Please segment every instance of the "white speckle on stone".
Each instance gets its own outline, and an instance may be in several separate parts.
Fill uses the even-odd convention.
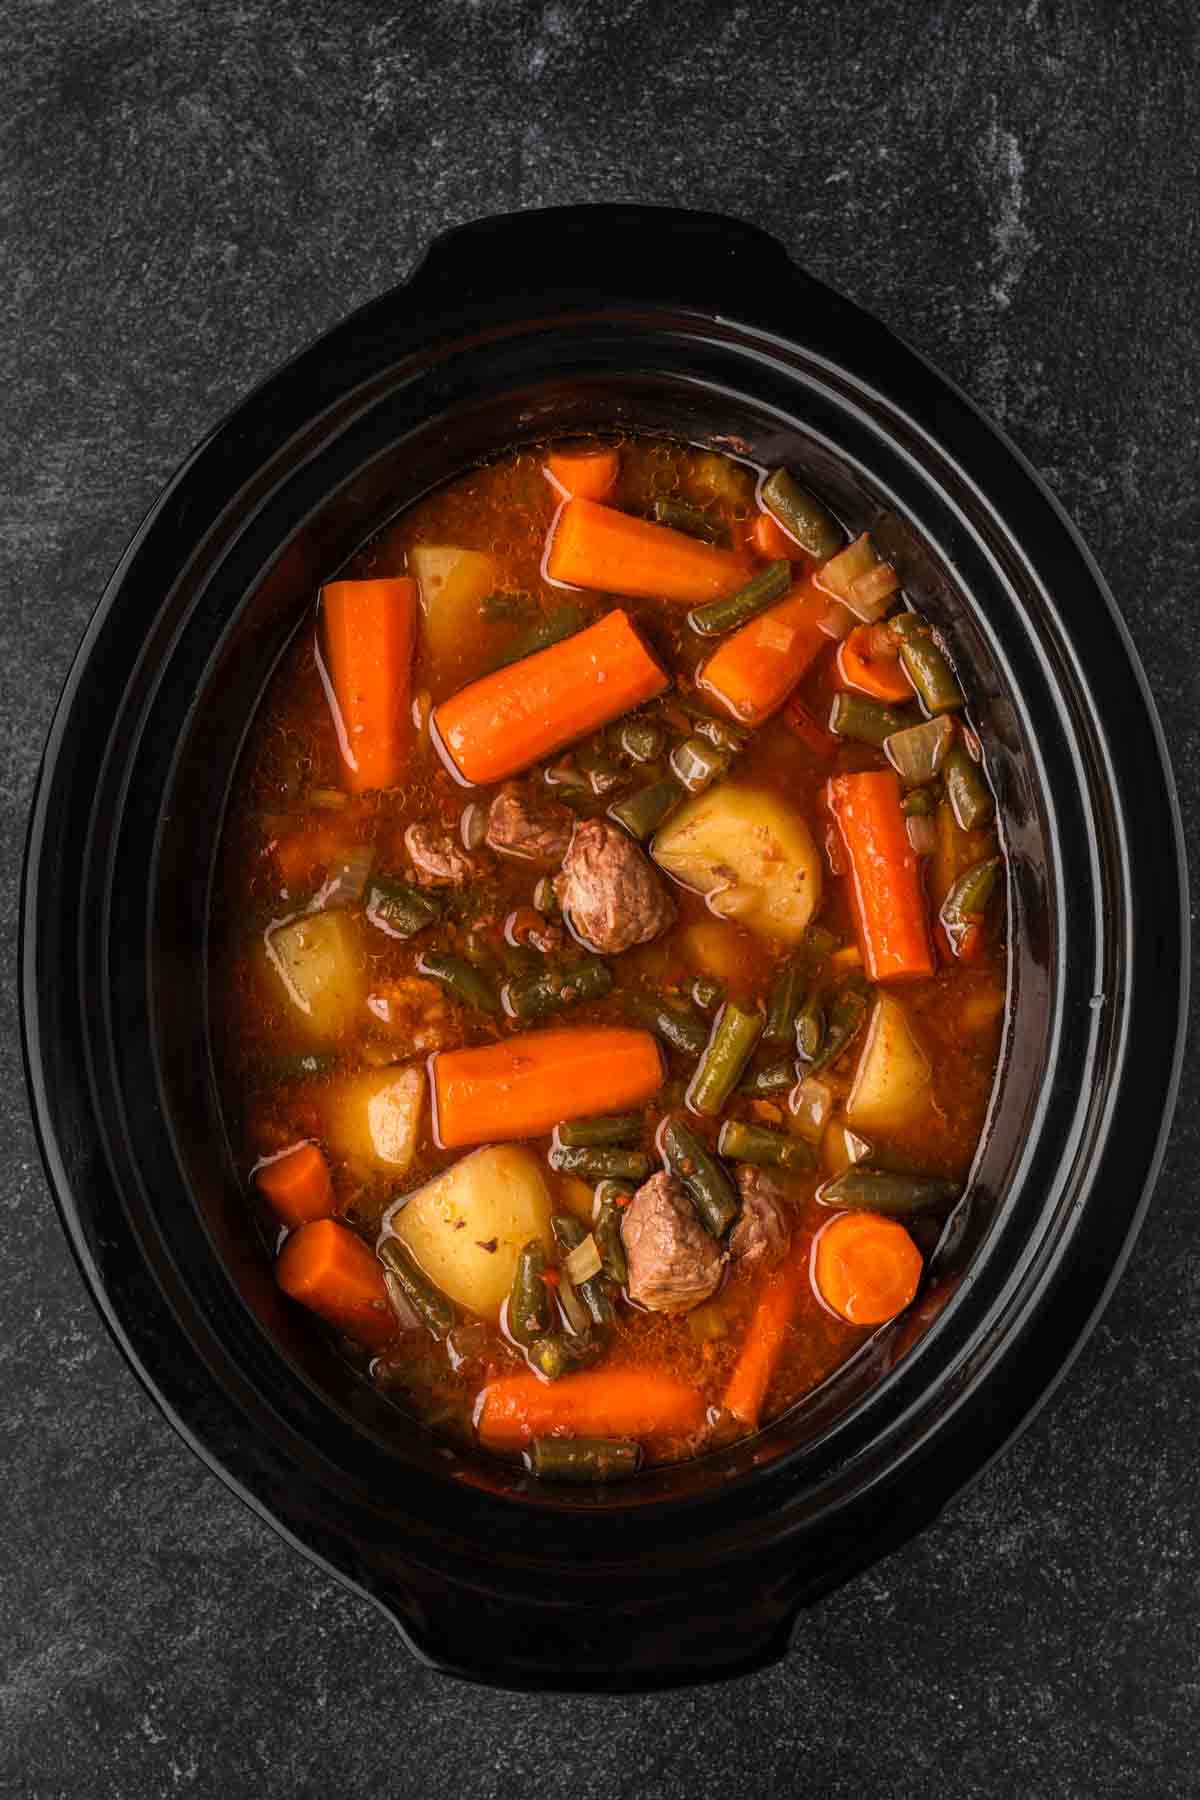
[[[1015,133],[1000,127],[997,101],[993,95],[991,122],[978,158],[978,169],[983,186],[995,206],[995,218],[991,227],[993,279],[988,292],[999,308],[1008,309],[1013,293],[1038,246],[1037,240],[1023,217],[1024,201],[1025,162]]]

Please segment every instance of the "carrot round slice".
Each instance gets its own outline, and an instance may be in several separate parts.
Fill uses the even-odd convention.
[[[381,1268],[371,1250],[347,1227],[329,1218],[299,1226],[288,1238],[276,1262],[276,1280],[283,1291],[318,1314],[338,1330],[372,1348],[378,1348],[396,1336],[396,1321]]]
[[[571,1374],[549,1385],[532,1373],[503,1378],[484,1387],[477,1403],[476,1424],[482,1444],[497,1451],[515,1451],[537,1437],[559,1434],[589,1437],[645,1438],[686,1436],[704,1424],[705,1404],[701,1391],[651,1368],[630,1366]]]
[[[922,1256],[906,1230],[896,1221],[873,1213],[857,1212],[838,1215],[818,1232],[812,1248],[812,1277],[819,1296],[832,1311],[852,1325],[875,1326],[886,1322],[904,1310],[915,1296],[923,1268]]]
[[[646,1031],[620,1027],[580,1026],[523,1033],[492,1044],[437,1053],[430,1059],[438,1138],[446,1148],[541,1135],[561,1121],[643,1105],[660,1090],[665,1076],[657,1041]]]
[[[411,669],[417,617],[417,584],[409,577],[327,583],[321,590],[325,653],[346,786],[355,792],[396,786],[401,778],[410,727]]]
[[[914,690],[897,655],[880,655],[873,647],[873,635],[880,627],[861,623],[839,645],[836,660],[838,675],[845,685],[887,703],[903,703],[912,699]]]
[[[695,604],[731,595],[744,585],[753,571],[753,560],[738,552],[721,549],[666,526],[640,519],[583,497],[567,501],[557,515],[546,559],[546,570],[552,581],[634,598],[655,598]]]
[[[324,1156],[317,1144],[309,1142],[290,1149],[262,1164],[255,1172],[255,1184],[282,1223],[293,1229],[311,1221],[326,1217],[333,1211],[334,1199],[330,1172]]]

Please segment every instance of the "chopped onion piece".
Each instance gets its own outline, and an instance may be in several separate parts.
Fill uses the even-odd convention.
[[[560,1306],[569,1327],[576,1336],[583,1336],[587,1334],[590,1324],[590,1316],[571,1281],[560,1270],[560,1280],[556,1291]]]
[[[884,740],[884,751],[889,761],[899,774],[907,787],[919,786],[932,781],[940,771],[954,739],[955,727],[952,718],[944,714],[892,734]]]
[[[840,601],[834,600],[818,622],[818,629],[825,635],[836,641],[841,641],[858,622],[854,613]]]
[[[899,580],[891,565],[880,561],[868,534],[864,533],[849,546],[822,566],[814,578],[818,587],[831,594],[861,620],[872,624],[881,617],[891,596],[899,587]]]
[[[336,865],[313,899],[309,910],[315,912],[326,911],[357,904],[365,890],[374,858],[373,846],[359,845],[353,847],[342,861]]]
[[[792,1090],[789,1099],[790,1110],[796,1122],[797,1133],[809,1142],[818,1143],[831,1116],[834,1104],[834,1093],[826,1083],[815,1077],[807,1077]]]
[[[908,839],[913,851],[920,855],[932,855],[938,846],[937,828],[934,819],[926,815],[911,815],[905,820]]]
[[[593,1234],[589,1233],[564,1260],[563,1269],[571,1283],[577,1286],[593,1277],[602,1271],[602,1260]]]

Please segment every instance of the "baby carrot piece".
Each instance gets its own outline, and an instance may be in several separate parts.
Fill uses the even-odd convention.
[[[682,1436],[698,1430],[704,1424],[705,1404],[696,1388],[646,1367],[621,1367],[570,1374],[549,1385],[532,1373],[502,1378],[484,1388],[477,1405],[476,1422],[482,1444],[496,1451],[515,1451],[536,1438],[559,1433],[575,1436],[631,1438]]]
[[[813,1279],[819,1294],[832,1311],[852,1325],[871,1326],[883,1324],[905,1309],[915,1296],[923,1268],[922,1256],[906,1230],[895,1220],[867,1212],[842,1213],[821,1229],[814,1241],[812,1255]]]
[[[723,1407],[750,1428],[757,1426],[771,1377],[781,1355],[787,1330],[799,1304],[808,1276],[808,1258],[794,1249],[787,1259],[768,1277],[746,1331],[745,1337],[723,1398]]]
[[[828,800],[845,846],[860,942],[868,974],[876,982],[931,975],[934,969],[918,855],[911,847],[901,806],[900,781],[894,770],[835,776],[828,783]]]
[[[665,1078],[656,1041],[647,1031],[621,1027],[578,1026],[525,1033],[482,1046],[436,1053],[431,1059],[438,1139],[445,1148],[537,1136],[563,1121],[590,1115],[612,1113],[643,1104],[658,1092]]]
[[[860,624],[839,645],[836,660],[838,676],[843,684],[884,702],[894,704],[910,701],[913,697],[913,688],[899,660],[898,648],[893,646],[891,654],[880,652],[877,646],[886,635],[878,625]]]
[[[740,553],[721,549],[669,527],[637,518],[585,498],[567,500],[556,517],[546,563],[547,574],[554,582],[636,598],[657,598],[694,604],[731,595],[744,585],[754,571],[752,561]]]
[[[619,453],[613,448],[592,448],[551,452],[544,466],[544,472],[554,487],[565,497],[574,497],[597,501],[604,501],[615,487],[620,467]]]
[[[326,583],[321,592],[326,666],[331,687],[345,785],[354,792],[396,786],[400,781],[409,729],[411,673],[417,614],[417,583],[408,577]]]
[[[264,1163],[255,1172],[255,1184],[282,1223],[293,1229],[311,1221],[327,1217],[333,1210],[333,1190],[328,1166],[319,1146],[310,1142],[288,1150]]]
[[[769,562],[784,559],[797,562],[803,555],[801,548],[769,513],[762,511],[757,515],[750,534],[750,541],[757,554]]]
[[[341,1332],[375,1349],[390,1341],[396,1332],[396,1321],[381,1268],[370,1249],[350,1229],[330,1218],[301,1225],[288,1238],[276,1262],[276,1280],[284,1292],[314,1311]]]
[[[819,624],[828,612],[829,600],[818,592],[810,578],[797,583],[784,598],[730,635],[705,664],[698,679],[699,686],[713,695],[738,721],[756,727],[781,706],[822,647],[829,641]]]
[[[625,613],[618,609],[576,634],[470,684],[435,709],[434,724],[442,745],[464,781],[471,783],[498,782],[629,711],[669,686],[669,679],[644,644]]]

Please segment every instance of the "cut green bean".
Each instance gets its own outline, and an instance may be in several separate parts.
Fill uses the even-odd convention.
[[[774,471],[764,482],[760,491],[761,503],[809,555],[821,560],[829,559],[843,543],[842,530],[828,510],[798,483],[788,470],[781,468]]]
[[[546,1266],[545,1250],[539,1239],[532,1239],[522,1247],[517,1257],[507,1304],[506,1322],[508,1333],[516,1343],[526,1348],[550,1331],[552,1317],[549,1295],[543,1276]]]
[[[809,958],[801,951],[792,955],[782,967],[771,988],[762,1039],[765,1044],[784,1045],[793,1041],[796,1017],[802,1005],[809,977]]]
[[[744,1009],[734,1002],[727,1001],[716,1017],[709,1039],[687,1090],[686,1103],[691,1110],[709,1118],[717,1116],[736,1087],[757,1044],[763,1028],[764,1018],[761,1011]]]
[[[806,997],[796,1015],[794,1026],[794,1039],[798,1056],[808,1065],[814,1065],[821,1054],[826,1032],[826,1014],[821,994],[818,989],[813,989]]]
[[[835,695],[829,718],[829,730],[840,737],[882,748],[887,739],[914,725],[913,711],[901,711],[858,693],[840,689]]]
[[[672,773],[688,794],[700,794],[729,769],[731,762],[730,753],[693,736],[673,749],[669,760]]]
[[[659,1148],[668,1169],[686,1188],[701,1220],[711,1235],[718,1239],[724,1236],[740,1212],[740,1200],[733,1181],[720,1163],[706,1148],[688,1124],[676,1114],[664,1120],[659,1135]]]
[[[660,756],[665,746],[666,736],[662,726],[656,720],[635,716],[623,720],[617,731],[617,742],[621,751],[634,762],[641,764],[652,762]]]
[[[722,1125],[717,1145],[719,1154],[727,1159],[762,1166],[781,1167],[797,1173],[810,1170],[816,1165],[812,1147],[801,1138],[789,1136],[757,1125],[735,1120],[726,1120]]]
[[[762,1097],[779,1094],[790,1090],[797,1082],[797,1068],[794,1060],[783,1058],[771,1061],[745,1075],[740,1084],[740,1091]]]
[[[528,1348],[526,1354],[531,1365],[548,1380],[557,1380],[567,1371],[573,1359],[571,1348],[564,1334],[556,1333],[537,1338]]]
[[[587,615],[578,604],[568,603],[554,610],[515,638],[495,662],[494,668],[506,667],[553,645],[578,632],[587,622]]]
[[[688,791],[672,776],[667,776],[622,798],[608,808],[608,816],[619,823],[641,842],[648,840],[671,813],[677,810],[688,797]]]
[[[604,1288],[601,1276],[597,1274],[577,1283],[576,1288],[593,1322],[601,1327],[611,1324],[614,1314],[612,1303]],[[582,1222],[572,1214],[558,1214],[553,1217],[551,1223],[555,1241],[564,1259],[590,1235]],[[595,1246],[603,1261],[598,1239]]]
[[[503,988],[503,1006],[509,1016],[522,1021],[540,1019],[579,1003],[600,998],[609,992],[613,984],[613,976],[609,966],[597,957],[567,966],[548,964],[541,958],[533,971],[508,981]]]
[[[827,1206],[874,1212],[900,1218],[947,1209],[961,1194],[961,1184],[944,1178],[898,1173],[854,1165],[818,1189],[818,1198]]]
[[[889,633],[900,642],[900,660],[926,711],[935,716],[958,710],[965,704],[964,696],[947,658],[925,622],[914,613],[901,613],[890,621]]]
[[[987,824],[994,812],[994,801],[980,770],[962,743],[953,746],[946,757],[942,771],[947,795],[956,820],[961,829],[969,832]]]
[[[866,1023],[871,1004],[871,989],[863,977],[855,975],[847,978],[835,991],[828,1008],[824,1041],[816,1057],[809,1062],[805,1073],[815,1075],[838,1060],[856,1039]]]
[[[630,1113],[577,1119],[563,1122],[556,1129],[557,1140],[568,1147],[599,1147],[626,1146],[640,1138],[643,1128],[643,1118],[641,1113]]]
[[[584,1180],[594,1183],[611,1178],[639,1183],[645,1180],[650,1171],[650,1160],[643,1152],[607,1147],[592,1148],[568,1146],[559,1144],[552,1147],[549,1158],[552,1167],[562,1173],[572,1173]]]
[[[441,909],[437,901],[417,888],[401,882],[380,881],[373,884],[368,892],[366,915],[370,923],[391,937],[405,939],[428,927],[440,917]]]
[[[694,1004],[705,1012],[711,1012],[720,1004],[724,996],[724,989],[721,983],[709,977],[698,976],[692,984],[691,995]]]
[[[458,999],[468,1006],[492,1015],[498,1014],[501,1010],[499,998],[492,983],[480,968],[474,966],[465,958],[451,953],[425,952],[417,959],[417,972],[439,981]]]
[[[699,708],[686,703],[684,709],[691,720],[694,735],[717,747],[735,755],[745,748],[753,734],[748,728],[715,717]]]
[[[622,1209],[613,1194],[618,1184],[606,1182],[598,1185],[596,1190],[597,1206],[593,1233],[601,1257],[605,1275],[623,1288],[628,1284],[628,1271],[621,1228]],[[604,1189],[610,1190],[608,1197],[600,1199]],[[629,1196],[622,1190],[625,1199]]]
[[[998,856],[976,863],[956,879],[942,903],[939,916],[952,948],[957,956],[967,931],[982,921],[990,903],[1002,865],[1002,859]]]
[[[770,563],[733,595],[711,601],[688,613],[688,624],[693,631],[702,636],[714,636],[733,631],[745,624],[783,596],[792,584],[791,563],[782,559]]]
[[[909,789],[932,782],[939,773],[953,742],[955,731],[953,721],[945,716],[928,720],[895,733],[886,739],[883,746],[885,755]]]
[[[434,1338],[442,1342],[454,1327],[456,1316],[453,1304],[429,1279],[403,1243],[389,1233],[380,1240],[377,1252],[380,1260],[396,1281],[405,1298]]]
[[[709,1022],[693,1008],[668,1004],[643,993],[627,992],[622,996],[627,1011],[641,1024],[663,1040],[672,1048],[689,1057],[698,1058],[707,1046],[710,1030]]]
[[[551,1437],[535,1438],[522,1456],[529,1473],[541,1480],[589,1484],[604,1483],[632,1476],[639,1468],[642,1454],[640,1445],[635,1440]]]
[[[711,544],[726,544],[729,539],[728,530],[720,520],[716,520],[700,509],[667,497],[658,497],[652,504],[653,521]]]

